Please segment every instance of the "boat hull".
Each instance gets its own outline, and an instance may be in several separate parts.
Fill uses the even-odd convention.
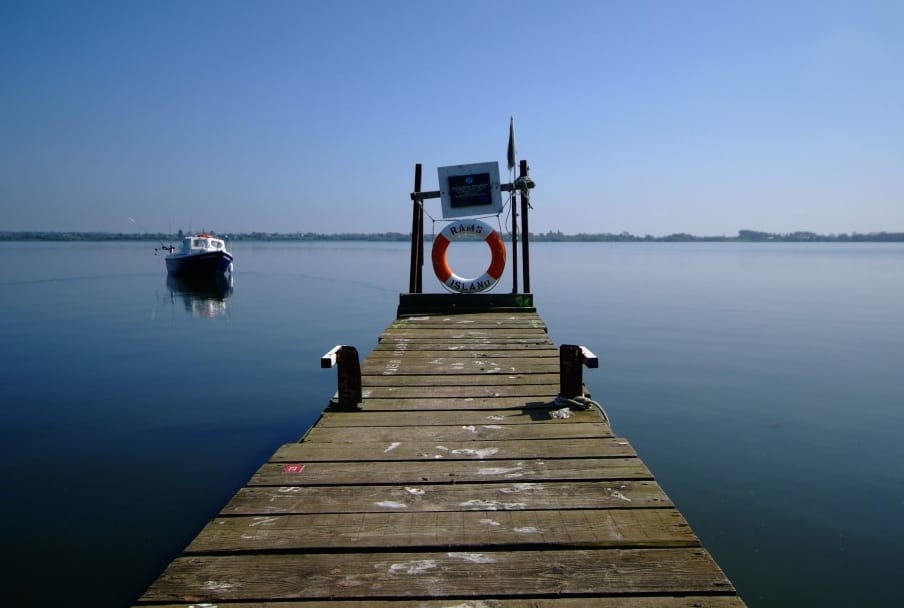
[[[197,276],[223,274],[231,270],[233,259],[232,255],[224,251],[207,252],[184,254],[173,254],[166,257],[166,266],[169,274],[180,276]]]

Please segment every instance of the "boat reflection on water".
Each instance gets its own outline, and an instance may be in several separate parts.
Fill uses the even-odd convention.
[[[227,304],[233,292],[233,280],[232,273],[204,276],[178,275],[168,274],[167,279],[167,285],[174,302],[176,298],[182,299],[186,311],[196,317],[207,318],[213,318],[225,314],[227,310]]]

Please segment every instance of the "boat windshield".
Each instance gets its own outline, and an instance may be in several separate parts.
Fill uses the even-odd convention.
[[[200,250],[204,251],[211,250],[225,250],[226,248],[224,241],[214,238],[207,238],[194,236],[192,237],[186,237],[183,241],[183,253],[187,254],[194,250]]]

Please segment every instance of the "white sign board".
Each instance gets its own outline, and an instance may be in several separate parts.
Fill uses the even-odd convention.
[[[443,167],[438,168],[439,187],[441,196],[443,218],[453,218],[499,214],[502,210],[502,201],[498,162],[489,162]]]

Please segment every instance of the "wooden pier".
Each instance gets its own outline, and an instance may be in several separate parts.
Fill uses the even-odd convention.
[[[341,397],[297,443],[282,446],[146,591],[134,605],[300,608],[426,607],[581,608],[588,606],[642,608],[690,607],[735,608],[745,605],[626,439],[616,436],[599,408],[565,410],[555,400],[562,386],[560,350],[553,344],[528,295],[484,299],[456,296],[454,308],[441,299],[407,299],[403,294],[398,317],[381,335],[375,349],[360,363],[361,403],[351,405]]]

